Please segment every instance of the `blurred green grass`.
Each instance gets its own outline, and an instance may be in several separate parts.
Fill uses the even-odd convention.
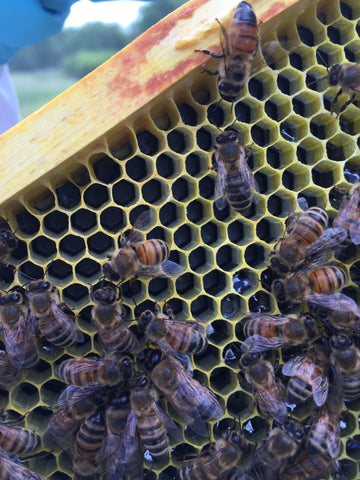
[[[19,72],[11,72],[11,76],[18,96],[22,118],[24,118],[44,105],[76,82],[75,78],[68,77],[56,69],[47,69],[45,70],[39,70]]]

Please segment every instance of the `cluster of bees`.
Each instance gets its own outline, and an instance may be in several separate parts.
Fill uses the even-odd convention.
[[[355,346],[352,333],[360,328],[360,311],[355,301],[339,292],[349,280],[341,264],[331,259],[334,252],[347,242],[360,243],[359,208],[360,185],[356,183],[330,229],[326,211],[318,207],[307,208],[300,214],[291,214],[287,221],[285,234],[277,243],[271,254],[270,266],[277,277],[272,283],[271,290],[280,307],[308,302],[317,306],[314,311],[288,315],[250,314],[241,319],[244,338],[239,356],[240,380],[252,387],[259,411],[274,420],[271,432],[252,452],[236,420],[226,433],[197,457],[184,460],[177,472],[179,480],[301,480],[315,480],[337,470],[335,461],[340,451],[340,418],[343,399],[354,400],[360,397],[360,350]],[[143,462],[145,450],[158,465],[169,460],[169,436],[179,442],[184,441],[179,426],[161,408],[162,399],[166,400],[175,419],[187,425],[197,436],[208,437],[208,422],[221,419],[225,412],[216,396],[192,376],[190,355],[201,353],[208,347],[205,331],[197,322],[176,320],[167,304],[163,314],[158,305],[141,313],[137,323],[138,336],[126,326],[121,303],[121,284],[133,276],[178,277],[183,273],[182,267],[169,259],[169,247],[163,239],[143,240],[142,234],[153,222],[152,212],[148,211],[138,217],[129,233],[120,237],[119,248],[113,251],[103,265],[103,278],[97,288],[91,287],[92,315],[102,352],[101,357],[71,358],[58,365],[55,372],[67,385],[58,400],[44,436],[44,441],[56,441],[72,460],[75,479],[92,480],[104,472],[108,480],[144,479]],[[84,342],[84,336],[77,326],[72,315],[61,302],[57,287],[46,279],[32,280],[26,285],[0,294],[0,323],[5,349],[0,356],[0,386],[8,389],[19,377],[22,368],[32,368],[39,360],[37,335],[56,346],[65,348]],[[238,99],[251,74],[259,49],[258,22],[251,6],[243,0],[236,8],[229,33],[219,21],[222,52],[199,51],[221,60],[217,71],[207,73],[218,74],[218,88],[221,99],[233,103]],[[241,144],[234,129],[230,128],[217,135],[215,156],[217,173],[214,196],[216,206],[220,211],[227,203],[237,212],[245,215],[260,190],[247,161],[251,150]],[[22,466],[13,454],[34,452],[40,444],[39,436],[30,430],[0,421],[0,479],[41,479],[37,474]],[[341,92],[351,96],[339,110],[337,117],[353,102],[360,87],[359,64],[350,63],[328,67],[327,84],[341,87],[331,105],[331,115]],[[16,247],[18,240],[6,221],[0,222],[0,260],[5,261]],[[274,367],[271,351],[310,344],[301,355],[294,356],[283,365],[281,378]],[[312,397],[318,409],[308,425],[303,425],[289,415],[289,407],[304,404]],[[247,468],[239,469],[239,461],[245,453],[249,458]],[[285,390],[282,378],[291,377]],[[148,343],[143,345],[141,333]]]

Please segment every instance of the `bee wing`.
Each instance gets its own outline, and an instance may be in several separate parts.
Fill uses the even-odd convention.
[[[24,364],[27,354],[27,346],[33,343],[35,338],[30,328],[28,328],[25,317],[21,315],[18,322],[16,326],[9,328],[3,325],[2,328],[3,331],[5,348],[9,358],[10,363],[16,368],[21,368]]]
[[[147,265],[138,264],[136,270],[136,275],[143,276],[148,276],[164,278],[171,277],[176,277],[181,275],[184,271],[183,267],[172,261],[167,260],[159,265],[151,265],[145,266]]]
[[[139,444],[139,440],[137,430],[137,419],[133,410],[131,410],[128,417],[124,430],[121,435],[121,438],[119,443],[118,456],[121,461],[125,463],[132,455],[140,449]]]
[[[215,204],[219,211],[225,208],[227,202],[225,194],[225,181],[227,173],[224,164],[222,160],[218,156],[217,161],[217,175],[215,185],[214,194]]]
[[[85,386],[69,385],[60,395],[56,404],[51,407],[57,409],[66,407],[73,403],[80,401],[104,387],[97,385],[89,385]]]
[[[151,210],[147,210],[141,214],[136,219],[132,228],[128,234],[126,238],[126,243],[136,243],[141,241],[143,236],[142,236],[141,232],[146,230],[154,221],[154,214]]]
[[[263,404],[264,405],[273,418],[281,423],[283,423],[287,415],[287,409],[285,401],[282,397],[282,392],[279,386],[274,384],[274,386],[266,388],[261,388],[256,391],[256,396],[259,400],[258,402],[261,410]]]
[[[330,309],[338,311],[349,312],[353,312],[355,315],[360,316],[360,308],[353,299],[349,297],[342,293],[326,294],[318,294],[314,293],[306,296],[305,300],[311,303],[317,304]]]
[[[321,263],[329,257],[333,248],[338,245],[342,242],[347,238],[347,231],[343,228],[327,228],[323,233],[318,240],[311,244],[306,248],[306,256],[307,258]]]
[[[153,406],[154,410],[155,410],[165,426],[168,433],[175,440],[180,442],[184,440],[183,436],[179,428],[171,418],[159,407],[154,399],[151,399]]]
[[[72,319],[62,310],[52,298],[49,298],[51,306],[52,311],[55,317],[60,325],[64,325],[63,330],[67,330],[71,332],[74,342],[79,343],[84,342],[85,338],[83,334],[79,329]]]
[[[352,241],[355,245],[359,245],[360,243],[360,218],[359,220],[350,224],[349,229],[349,234]]]
[[[0,465],[2,466],[2,470],[7,473],[5,477],[9,480],[43,480],[40,476],[31,470],[16,462],[11,459],[2,452],[0,455]]]
[[[239,167],[239,171],[242,175],[246,176],[249,183],[251,187],[252,192],[259,192],[260,190],[257,182],[253,173],[251,169],[247,163],[247,158],[243,155],[241,155]],[[247,190],[247,186],[242,187],[246,190]]]
[[[277,337],[268,338],[257,334],[255,334],[245,339],[240,348],[244,352],[259,352],[282,347],[285,344],[284,339]]]
[[[244,323],[248,320],[258,319],[258,321],[261,321],[266,322],[266,321],[270,322],[275,325],[282,325],[290,322],[292,319],[289,317],[284,316],[280,315],[272,315],[264,313],[250,313],[252,314],[247,314],[241,318],[240,323]]]

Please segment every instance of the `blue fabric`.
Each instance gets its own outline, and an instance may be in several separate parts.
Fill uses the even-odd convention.
[[[0,65],[9,62],[18,50],[28,45],[37,43],[49,36],[57,34],[61,30],[66,19],[70,12],[71,5],[79,0],[0,0]],[[91,0],[94,1],[105,1],[103,0]]]

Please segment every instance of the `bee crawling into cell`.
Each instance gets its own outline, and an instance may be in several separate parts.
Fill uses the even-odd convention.
[[[210,56],[221,59],[217,71],[204,70],[209,74],[214,75],[218,74],[218,87],[219,93],[222,99],[233,103],[240,97],[241,91],[248,81],[252,70],[252,65],[259,48],[259,41],[257,19],[253,9],[249,3],[243,1],[236,7],[229,33],[217,18],[220,28],[221,53],[210,52],[209,50],[194,50]]]
[[[153,215],[151,211],[146,211],[137,218],[133,227],[130,231],[127,236],[121,235],[120,240],[120,248],[115,250],[108,255],[109,260],[103,264],[103,272],[105,277],[111,281],[121,283],[134,276],[167,277],[177,277],[183,273],[183,268],[175,262],[168,260],[170,253],[169,247],[166,242],[160,239],[142,240],[142,231],[146,230],[153,222]]]
[[[240,143],[238,137],[238,133],[232,128],[220,133],[216,138],[216,150],[215,154],[217,175],[214,194],[216,207],[221,210],[225,207],[227,202],[237,212],[244,214],[248,211],[259,190],[256,180],[247,162],[250,150]]]

